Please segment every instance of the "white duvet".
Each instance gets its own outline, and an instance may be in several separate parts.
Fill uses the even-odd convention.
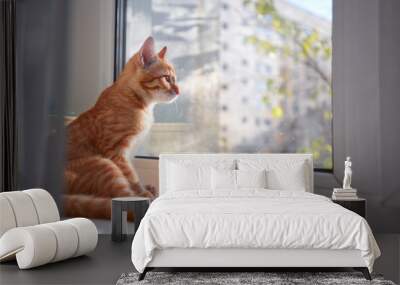
[[[137,270],[141,273],[151,260],[155,249],[176,248],[258,248],[345,249],[359,249],[367,266],[372,273],[373,261],[380,256],[380,252],[369,226],[364,218],[334,203],[325,197],[305,192],[249,189],[222,194],[216,198],[215,194],[209,196],[205,195],[199,196],[196,191],[173,192],[165,194],[153,202],[142,221],[135,235],[132,246],[132,261]]]

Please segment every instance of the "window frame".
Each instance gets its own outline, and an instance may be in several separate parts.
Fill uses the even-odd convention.
[[[339,124],[338,119],[335,120],[335,117],[340,116],[340,109],[334,107],[337,103],[339,96],[332,96],[332,112],[333,118],[331,122],[332,138],[332,169],[314,168],[315,176],[314,182],[315,186],[321,189],[329,189],[330,193],[332,191],[332,187],[336,187],[340,185],[339,180],[340,175],[338,175],[336,170],[342,167],[337,168],[337,162],[341,156],[342,151],[335,151],[339,141],[335,138],[334,134],[338,135],[338,133],[344,134],[342,128],[338,128]],[[126,18],[127,0],[115,0],[115,5],[116,9],[115,14],[115,49],[114,58],[115,62],[114,73],[114,81],[123,68],[125,63],[126,27]],[[332,17],[332,46],[334,45],[334,34],[335,12],[337,9],[337,2],[333,0]],[[334,59],[335,49],[332,48],[332,90],[335,89],[335,84],[334,76],[337,72],[334,73],[334,66],[335,68]],[[134,158],[141,159],[158,160],[159,158],[155,156],[149,156],[139,155]]]
[[[127,0],[115,0],[115,33],[114,38],[115,36],[114,43],[115,43],[114,50],[114,74],[113,76],[115,81],[122,70],[125,64],[126,48],[126,18],[127,4]]]

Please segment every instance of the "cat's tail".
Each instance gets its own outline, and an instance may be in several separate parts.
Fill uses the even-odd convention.
[[[111,219],[111,198],[105,197],[98,197],[90,195],[80,194],[67,194],[63,196],[64,200],[64,204],[63,207],[64,211],[64,215],[68,217],[83,217],[95,219]],[[134,215],[132,211],[128,211],[127,216],[128,221],[134,221]]]
[[[82,194],[65,194],[64,197],[64,215],[70,217],[83,217],[99,219],[111,219],[111,198],[105,197],[98,197],[90,195]]]

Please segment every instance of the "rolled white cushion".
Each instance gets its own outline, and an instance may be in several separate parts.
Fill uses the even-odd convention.
[[[24,227],[13,228],[5,233],[0,239],[0,261],[7,260],[16,256],[17,262],[20,269],[26,269],[39,266],[47,263],[54,262],[73,257],[85,254],[91,251],[96,247],[98,239],[96,226],[90,220],[82,218],[73,219],[46,224]]]
[[[43,226],[48,228],[52,230],[52,231],[56,237],[57,243],[57,249],[55,254],[51,262],[55,262],[69,258],[75,256],[78,249],[78,245],[79,239],[78,234],[74,227],[70,223],[62,222],[55,222],[53,223],[44,224]]]
[[[94,223],[88,219],[82,218],[72,218],[74,219],[65,220],[64,222],[68,223],[74,226],[78,234],[78,247],[75,253],[74,257],[85,254],[95,249],[98,241],[98,232],[96,227]]]
[[[59,213],[55,202],[50,193],[42,189],[30,189],[22,191],[22,192],[30,196],[35,206],[39,221],[39,224],[49,223],[52,222],[59,221],[60,219]]]
[[[56,238],[52,230],[41,225],[34,226],[14,228],[6,232],[0,239],[0,260],[7,259],[16,254],[17,263],[20,269],[26,269],[42,265],[51,262],[55,255],[56,254],[57,244]]]
[[[6,232],[10,229],[15,228],[16,226],[15,216],[14,215],[13,210],[8,199],[7,199],[1,195],[0,196],[0,237]]]
[[[11,207],[13,210],[17,227],[23,227],[37,225],[39,222],[35,207],[31,198],[26,194],[21,191],[13,191],[9,192],[4,192],[0,194],[7,199],[10,203]]]

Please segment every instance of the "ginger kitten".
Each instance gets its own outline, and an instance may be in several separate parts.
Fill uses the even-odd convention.
[[[169,103],[175,100],[180,91],[176,83],[175,69],[165,58],[167,48],[165,47],[156,54],[154,50],[154,38],[148,37],[141,48],[128,62],[116,81],[109,87],[104,90],[93,107],[76,118],[67,128],[67,152],[65,173],[66,193],[64,201],[64,213],[69,216],[83,216],[93,218],[111,218],[111,198],[123,196],[141,196],[153,198],[157,195],[155,188],[150,186],[142,187],[137,174],[130,161],[133,147],[137,144],[137,140],[150,129],[153,121],[152,109],[155,104],[160,102]]]

